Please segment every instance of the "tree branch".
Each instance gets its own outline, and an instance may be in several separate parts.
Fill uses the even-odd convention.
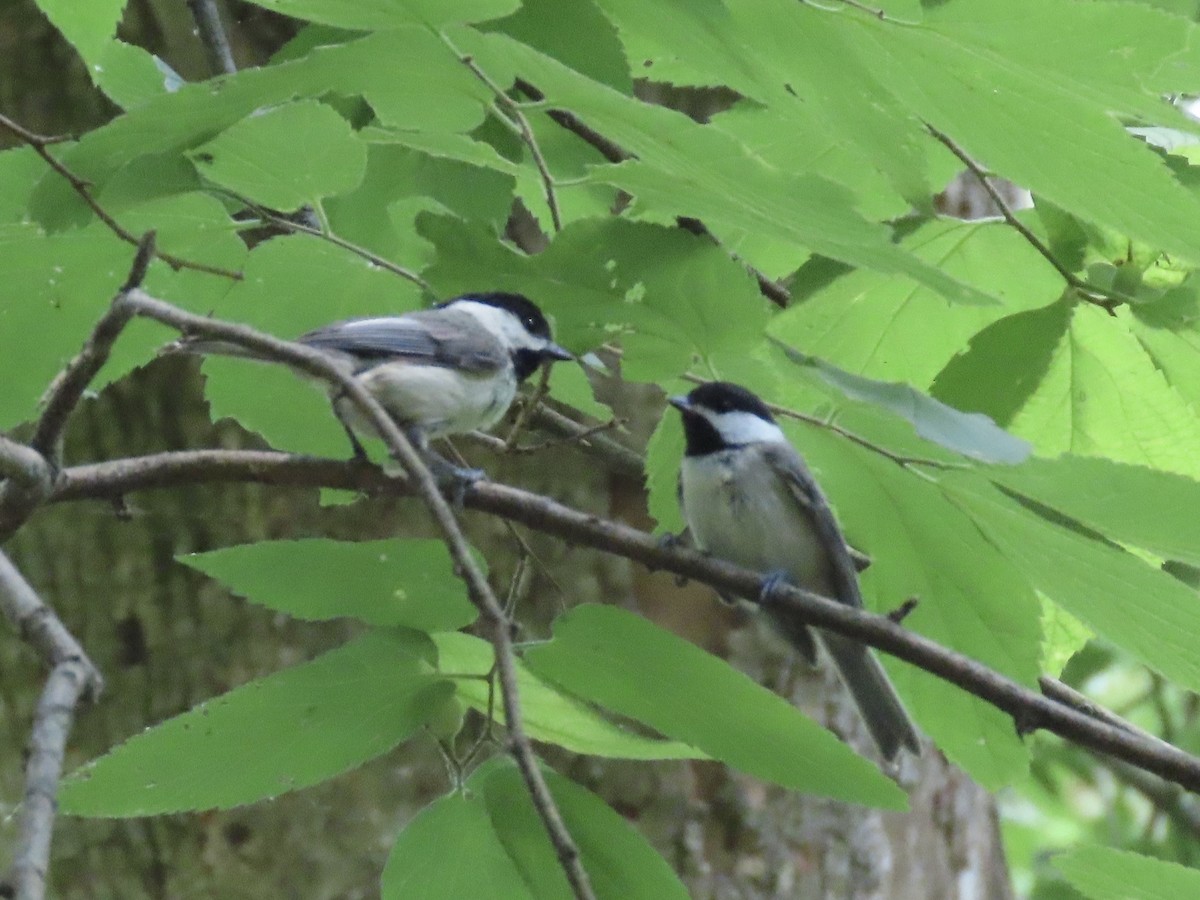
[[[215,74],[235,74],[237,69],[215,0],[186,0],[197,27],[198,34],[204,47],[211,71]]]
[[[529,150],[541,180],[554,231],[559,232],[563,228],[556,192],[555,181],[528,120],[518,104],[482,70],[471,56],[462,54],[453,44],[445,34],[441,34],[442,40],[477,79],[492,91],[497,106],[517,130],[517,134]]]
[[[428,467],[400,428],[362,384],[327,353],[301,344],[280,340],[250,328],[190,314],[154,298],[136,288],[120,295],[121,302],[140,316],[154,319],[181,332],[233,343],[253,351],[255,355],[290,366],[334,386],[360,410],[408,475],[409,483],[428,508],[454,560],[456,572],[465,583],[470,598],[490,630],[509,735],[509,750],[521,773],[575,895],[582,900],[594,898],[590,882],[580,862],[578,849],[566,828],[542,774],[523,724],[523,713],[519,702],[512,624],[486,581],[450,508]]]
[[[90,183],[78,176],[50,152],[48,147],[69,140],[63,137],[39,135],[30,131],[4,115],[0,113],[0,124],[27,144],[56,172],[62,176],[93,212],[118,238],[134,246],[140,245],[140,238],[126,229],[98,203],[92,195]],[[242,280],[242,273],[182,258],[174,255],[158,252],[155,256],[175,270],[186,268],[235,280]]]
[[[151,230],[140,239],[134,261],[126,281],[96,326],[82,349],[56,377],[47,392],[43,413],[38,422],[31,443],[32,449],[41,454],[56,468],[61,461],[61,440],[67,421],[89,384],[108,359],[113,345],[134,314],[124,301],[129,292],[140,287],[155,253],[155,233]]]
[[[908,630],[885,616],[841,604],[789,585],[780,585],[768,593],[766,601],[784,606],[808,624],[851,637],[897,657],[959,687],[1012,716],[1023,732],[1042,728],[1087,748],[1120,759],[1193,791],[1200,791],[1200,760],[1154,738],[1148,739],[1109,720],[1048,698],[967,657]],[[65,469],[50,502],[111,497],[146,488],[219,481],[334,488],[396,494],[412,493],[407,483],[389,478],[374,466],[271,452],[210,450],[163,454]],[[569,508],[550,499],[494,482],[479,482],[466,490],[464,505],[579,544],[616,555],[711,586],[720,592],[754,598],[761,590],[761,574],[681,547],[664,546],[655,536]]]
[[[399,276],[416,285],[429,294],[434,294],[433,288],[416,272],[383,257],[330,231],[307,224],[277,213],[258,204],[248,198],[226,189],[216,188],[220,193],[225,194],[242,203],[260,219],[288,232],[308,235],[325,241],[363,258],[373,265]]]
[[[61,776],[66,743],[77,703],[86,696],[94,699],[103,688],[103,679],[78,643],[48,605],[44,603],[4,553],[0,551],[0,610],[23,640],[30,644],[51,671],[36,709],[28,747],[25,788],[19,819],[16,848],[9,874],[0,887],[19,900],[40,900],[44,897],[59,780]]]

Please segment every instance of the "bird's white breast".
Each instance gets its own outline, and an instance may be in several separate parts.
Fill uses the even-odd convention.
[[[681,497],[685,519],[698,546],[714,555],[766,574],[784,571],[795,584],[828,593],[828,563],[826,554],[815,534],[808,512],[797,502],[787,486],[753,446],[684,459],[681,470]]]
[[[430,439],[492,427],[505,413],[515,397],[517,385],[511,366],[496,373],[483,376],[464,374],[445,367],[419,365],[408,363],[394,363],[376,366],[360,375],[359,379],[395,420],[403,424],[418,424]]]

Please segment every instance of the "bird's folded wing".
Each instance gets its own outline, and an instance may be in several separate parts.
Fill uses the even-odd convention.
[[[836,600],[860,608],[864,605],[857,579],[857,571],[848,546],[827,500],[798,453],[789,444],[771,445],[765,452],[767,461],[786,483],[796,500],[809,514],[820,542],[828,556],[831,574],[836,588]]]
[[[333,323],[303,335],[297,340],[312,347],[348,354],[361,360],[365,369],[385,361],[405,360],[413,363],[451,368],[470,373],[488,374],[499,370],[509,362],[499,342],[473,320],[449,316],[445,313],[431,317],[418,312],[399,317],[364,318]]]

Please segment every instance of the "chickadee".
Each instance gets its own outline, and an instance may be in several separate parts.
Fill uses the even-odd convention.
[[[730,383],[711,382],[669,402],[681,411],[686,441],[678,488],[683,516],[698,547],[717,556],[766,574],[764,591],[779,579],[857,608],[863,606],[854,564],[833,512],[798,452],[791,446],[764,403],[748,390]],[[835,633],[816,632],[848,687],[876,744],[886,759],[895,759],[901,747],[920,753],[918,734],[880,663],[863,644]],[[814,632],[779,608],[766,609],[774,627],[812,663],[817,659]]]
[[[439,479],[449,476],[467,481],[482,476],[481,471],[457,469],[428,450],[428,441],[492,426],[502,418],[514,399],[518,385],[547,361],[573,359],[572,355],[552,341],[549,324],[538,306],[522,295],[501,292],[463,295],[430,309],[393,316],[359,318],[336,322],[297,337],[298,342],[324,351],[368,390],[427,458]],[[373,434],[374,429],[349,398],[334,388],[330,399],[358,457],[367,455],[355,433]],[[192,352],[242,356],[254,355],[221,341],[183,339],[176,348]]]

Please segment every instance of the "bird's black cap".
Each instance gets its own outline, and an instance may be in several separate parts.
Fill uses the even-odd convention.
[[[695,388],[684,398],[673,398],[671,403],[685,412],[693,407],[703,407],[716,413],[747,412],[773,423],[775,419],[764,402],[752,392],[741,386],[730,382],[716,381],[706,383]]]
[[[530,334],[547,340],[551,340],[551,332],[548,320],[536,304],[521,294],[502,292],[488,292],[484,293],[471,293],[460,296],[441,304],[440,307],[444,307],[456,301],[469,300],[506,310],[518,318]]]

